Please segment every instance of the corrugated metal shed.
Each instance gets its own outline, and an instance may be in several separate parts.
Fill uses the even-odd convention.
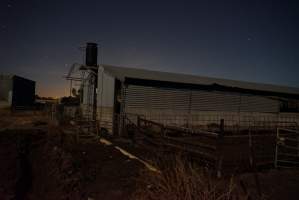
[[[18,76],[14,75],[13,78],[12,105],[14,107],[29,107],[34,105],[35,99],[35,81],[34,81]]]
[[[8,102],[10,101],[9,97],[9,93],[10,91],[12,92],[13,81],[12,80],[13,75],[4,75],[0,74],[0,101],[4,101]]]
[[[130,85],[125,90],[125,101],[127,110],[134,109],[161,110],[175,110],[186,113],[193,111],[202,111],[235,112],[258,112],[271,113],[279,112],[279,101],[267,97],[252,95],[246,95],[238,93],[233,93],[218,91],[211,92],[202,90],[191,90],[173,89]]]
[[[14,107],[26,107],[33,106],[35,99],[35,82],[31,80],[19,76],[13,75],[0,75],[0,101],[3,101],[8,102],[8,105]]]
[[[281,109],[281,104],[290,100],[297,102],[299,99],[299,88],[247,82],[190,75],[131,68],[105,65],[100,66],[104,73],[99,75],[99,93],[104,94],[98,104],[101,108],[99,114],[101,121],[110,121],[116,130],[121,132],[123,124],[119,117],[114,118],[112,114],[121,114],[126,113],[130,116],[134,116],[130,120],[136,119],[136,114],[157,122],[166,124],[191,127],[206,126],[210,124],[219,123],[220,119],[224,119],[227,126],[235,127],[240,126],[248,127],[248,123],[259,121],[276,121],[285,115],[280,113]],[[119,90],[121,94],[119,98],[112,81],[123,82]],[[104,103],[104,96],[111,96],[111,101],[115,98],[114,105]],[[285,121],[298,120],[297,112]],[[111,80],[101,78],[103,74],[109,76]],[[105,89],[110,92],[105,94]],[[117,109],[119,105],[120,109]]]
[[[102,65],[105,71],[109,73],[113,76],[122,81],[126,78],[131,78],[148,80],[165,81],[167,82],[182,83],[200,85],[215,85],[215,84],[228,87],[238,88],[252,90],[272,92],[295,95],[299,95],[299,88],[281,86],[269,84],[255,83],[243,81],[230,80],[226,79],[213,78],[201,76],[190,75],[165,72],[154,71],[143,69],[130,68],[126,67],[121,67],[109,65]]]

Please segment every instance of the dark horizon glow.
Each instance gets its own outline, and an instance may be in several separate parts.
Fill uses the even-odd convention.
[[[276,0],[228,1],[217,0],[195,1],[139,1],[59,0],[29,0],[25,1],[9,0],[3,0],[0,4],[0,73],[16,74],[37,81],[37,93],[42,96],[59,96],[68,95],[68,83],[62,78],[73,63],[82,63],[82,53],[78,48],[88,42],[96,42],[103,47],[104,63],[114,65],[190,74],[230,79],[299,87],[298,75],[299,71],[299,1]]]

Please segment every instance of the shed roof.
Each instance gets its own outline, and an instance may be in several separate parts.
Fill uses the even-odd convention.
[[[283,86],[275,85],[271,84],[257,83],[250,82],[225,79],[207,77],[194,75],[183,74],[166,72],[154,71],[150,70],[133,68],[108,65],[102,65],[105,71],[118,79],[123,81],[127,78],[131,78],[148,80],[163,81],[178,83],[192,84],[199,85],[215,85],[215,84],[228,87],[239,88],[251,90],[256,90],[261,91],[282,93],[286,94],[290,94],[299,95],[299,88]]]
[[[27,78],[22,77],[17,75],[11,74],[0,74],[0,80],[7,80],[15,78],[23,79],[29,81],[36,82]]]
[[[14,75],[8,74],[0,74],[0,80],[5,80],[12,79]]]

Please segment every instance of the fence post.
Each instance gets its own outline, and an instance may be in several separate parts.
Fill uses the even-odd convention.
[[[140,127],[140,117],[141,116],[137,115],[137,124],[138,130]]]
[[[256,185],[256,187],[259,197],[261,196],[261,188],[258,176],[258,173],[256,164],[254,151],[252,138],[251,131],[249,128],[249,136],[248,134],[249,138],[249,159],[251,167],[252,171],[253,169],[255,183]]]
[[[275,157],[275,162],[274,165],[275,163],[275,167],[277,170],[277,166],[278,154],[278,147],[279,133],[279,128],[277,128],[276,131],[277,131],[276,134],[276,142]]]
[[[222,142],[223,144],[224,132],[224,119],[221,119],[220,122],[220,130],[218,134],[218,138],[217,147],[218,153],[217,151],[218,155],[217,168],[217,178],[221,178],[222,174],[221,173],[223,158],[222,149],[223,147]]]
[[[224,137],[224,119],[221,119],[220,122],[220,132],[219,137],[222,138]]]
[[[163,124],[161,127],[161,135],[164,136],[165,136],[165,126]]]

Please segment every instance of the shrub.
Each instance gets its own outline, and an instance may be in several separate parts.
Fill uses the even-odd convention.
[[[180,156],[176,156],[173,160],[163,165],[163,170],[159,173],[152,172],[148,170],[142,170],[138,179],[137,180],[137,188],[132,198],[138,200],[186,200],[224,200],[233,199],[233,194],[236,188],[233,177],[225,181],[220,181],[213,178],[211,174],[207,169],[198,167],[187,162]],[[161,166],[161,161],[159,161],[159,166]],[[246,198],[237,198],[240,199],[248,199]]]

